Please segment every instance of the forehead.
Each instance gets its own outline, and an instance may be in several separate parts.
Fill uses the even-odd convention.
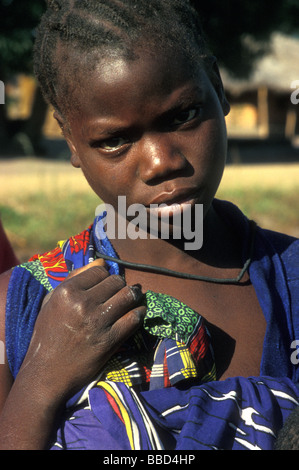
[[[101,111],[105,112],[107,106],[107,113],[111,107],[131,102],[143,103],[142,101],[171,95],[176,89],[180,89],[186,84],[192,83],[201,86],[203,81],[204,67],[200,61],[191,61],[182,51],[156,51],[145,49],[135,49],[134,58],[129,59],[122,54],[113,53],[103,56],[96,52],[88,59],[84,57],[78,63],[78,55],[75,51],[73,58],[77,68],[72,85],[64,88],[71,91],[72,96],[65,97],[72,103],[71,112],[82,112],[90,110],[91,103],[100,102]]]
[[[128,60],[122,57],[110,58],[101,60],[95,69],[96,75],[100,80],[102,86],[111,86],[127,88],[131,88],[132,81],[139,83],[140,91],[145,87],[144,91],[159,93],[169,93],[173,88],[182,84],[197,76],[199,67],[190,62],[183,54],[177,53],[171,56],[170,54],[161,52],[156,54],[151,51],[142,51],[140,54],[136,55],[134,60]],[[137,92],[139,87],[135,87]]]

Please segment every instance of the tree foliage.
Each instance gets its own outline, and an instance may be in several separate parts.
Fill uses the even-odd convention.
[[[288,33],[299,32],[298,20],[299,14],[299,0],[194,0],[190,0],[199,12],[209,42],[213,51],[223,65],[237,75],[245,75],[249,73],[255,58],[267,50],[269,38],[273,30],[280,30]],[[0,75],[6,75],[18,72],[32,72],[32,50],[35,28],[46,5],[45,0],[0,0]]]
[[[0,16],[1,20],[0,25],[0,78],[9,76],[19,72],[28,73],[32,73],[32,51],[34,39],[35,28],[45,8],[45,2],[42,0],[0,0]]]
[[[299,0],[208,0],[192,0],[194,5],[200,13],[202,24],[212,50],[221,64],[233,74],[240,77],[247,77],[252,70],[256,59],[269,50],[269,40],[273,31],[280,31],[289,34],[299,34]]]

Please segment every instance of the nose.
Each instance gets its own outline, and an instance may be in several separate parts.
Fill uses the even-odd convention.
[[[139,141],[137,150],[138,154],[138,173],[143,182],[150,183],[171,177],[172,174],[184,170],[187,164],[187,160],[179,148],[178,144],[176,144],[169,134],[165,133],[166,134],[158,134],[147,137],[145,137]]]

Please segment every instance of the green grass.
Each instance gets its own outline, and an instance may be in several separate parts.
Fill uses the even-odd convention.
[[[43,252],[53,248],[56,246],[57,241],[65,239],[85,229],[93,221],[95,209],[99,202],[95,195],[86,193],[87,194],[70,194],[60,199],[48,198],[42,194],[25,196],[20,204],[16,204],[12,207],[5,205],[0,205],[0,214],[3,225],[14,248],[17,254],[21,260],[25,260],[33,254]]]
[[[260,220],[266,219],[273,220],[273,229],[280,227],[285,229],[285,231],[289,232],[297,229],[299,225],[298,198],[299,191],[289,191],[274,189],[253,188],[244,190],[240,189],[227,189],[222,191],[220,190],[218,194],[221,198],[229,200],[236,203],[247,216],[253,218]]]

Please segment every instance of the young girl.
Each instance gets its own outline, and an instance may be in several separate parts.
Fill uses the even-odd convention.
[[[1,277],[1,340],[6,343],[7,359],[1,367],[1,390],[0,447],[6,449],[268,449],[274,448],[277,433],[290,413],[298,404],[298,368],[292,354],[292,346],[299,337],[298,293],[299,289],[298,240],[256,227],[232,204],[214,199],[225,165],[227,144],[225,118],[229,110],[216,63],[204,41],[197,13],[186,0],[132,0],[68,1],[50,0],[36,39],[35,70],[45,95],[55,109],[55,114],[70,148],[72,165],[81,169],[91,187],[104,202],[115,210],[116,236],[110,240],[104,235],[107,230],[105,214],[100,214],[86,231],[59,244],[53,251],[35,257]],[[127,228],[132,221],[129,210],[136,204],[143,208],[147,227],[156,219],[158,235],[153,237],[149,228],[141,236],[119,236],[119,228],[124,220]],[[195,216],[200,205],[203,213],[203,243],[200,249],[187,249],[183,229],[179,239],[176,235],[177,216],[190,221],[192,230],[202,230]],[[168,237],[162,236],[162,227],[165,217],[168,221]],[[119,195],[125,202],[125,207],[119,208]]]

